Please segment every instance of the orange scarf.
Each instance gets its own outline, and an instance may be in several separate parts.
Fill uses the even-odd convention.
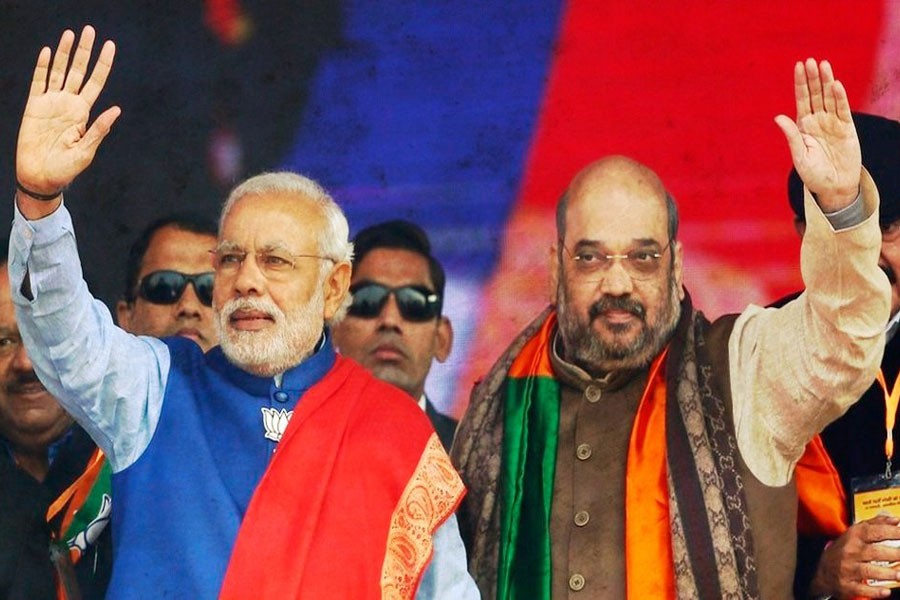
[[[629,445],[626,475],[625,528],[626,585],[628,599],[647,598],[676,598],[670,530],[665,440],[666,391],[664,363],[668,347],[653,362],[645,389],[633,425]]]
[[[795,468],[795,478],[798,495],[798,532],[810,536],[824,536],[832,539],[841,535],[849,526],[849,520],[846,497],[839,475],[830,458],[819,435],[817,435],[808,444],[803,455]]]

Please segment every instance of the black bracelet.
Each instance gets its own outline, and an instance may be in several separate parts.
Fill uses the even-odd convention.
[[[20,191],[29,196],[35,199],[42,201],[50,201],[54,200],[59,197],[62,193],[62,189],[54,194],[43,194],[32,191],[25,187],[16,179],[16,188]]]

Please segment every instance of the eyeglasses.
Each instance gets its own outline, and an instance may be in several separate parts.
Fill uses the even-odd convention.
[[[169,305],[176,303],[182,296],[188,283],[191,283],[200,302],[207,307],[212,305],[212,297],[214,277],[213,272],[208,272],[190,275],[171,270],[162,270],[152,272],[142,278],[138,285],[138,295],[149,302],[156,304]]]
[[[378,317],[386,304],[389,296],[394,295],[401,316],[406,320],[412,322],[426,322],[439,316],[441,309],[441,296],[423,286],[410,285],[395,287],[388,287],[380,284],[369,282],[364,282],[351,287],[352,302],[348,310],[348,314],[359,318],[370,319]]]
[[[229,245],[210,250],[213,257],[214,268],[218,271],[228,274],[236,273],[249,255],[253,254],[257,266],[264,275],[269,278],[282,276],[295,269],[296,259],[303,258],[311,258],[336,262],[331,258],[323,255],[307,254],[293,254],[283,249],[271,249],[255,252],[249,252],[240,248]]]
[[[566,252],[572,259],[574,263],[574,273],[577,277],[586,281],[599,281],[612,266],[614,262],[618,260],[628,276],[634,280],[645,280],[653,278],[659,271],[661,264],[661,258],[670,247],[672,240],[667,243],[661,250],[647,249],[636,249],[623,254],[606,254],[593,248],[585,248],[572,253],[563,245]]]

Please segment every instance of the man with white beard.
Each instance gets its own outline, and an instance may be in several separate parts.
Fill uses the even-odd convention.
[[[114,571],[108,598],[186,597],[323,598],[466,598],[479,596],[465,568],[465,555],[453,513],[465,490],[425,416],[405,395],[335,354],[326,324],[340,318],[347,303],[352,250],[345,217],[327,193],[312,180],[290,173],[265,174],[245,181],[231,193],[222,211],[217,247],[212,251],[215,276],[213,303],[221,346],[206,352],[189,340],[135,337],[114,326],[107,309],[92,299],[82,277],[70,216],[62,202],[62,190],[91,163],[98,146],[122,111],[112,106],[89,124],[89,112],[106,81],[116,49],[106,41],[89,78],[87,72],[95,31],[86,26],[73,54],[74,33],[64,32],[52,61],[49,47],[40,52],[19,134],[16,159],[17,189],[9,268],[22,335],[39,377],[106,453],[113,470]]]

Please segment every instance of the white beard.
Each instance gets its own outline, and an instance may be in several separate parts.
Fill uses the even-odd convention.
[[[319,287],[316,294],[305,304],[286,314],[271,301],[258,298],[236,298],[228,301],[217,313],[215,323],[221,346],[226,358],[235,365],[255,375],[269,377],[284,372],[298,364],[311,355],[323,331],[324,291]],[[264,312],[274,320],[274,326],[259,331],[244,331],[233,329],[230,325],[230,317],[237,310],[252,310]]]

